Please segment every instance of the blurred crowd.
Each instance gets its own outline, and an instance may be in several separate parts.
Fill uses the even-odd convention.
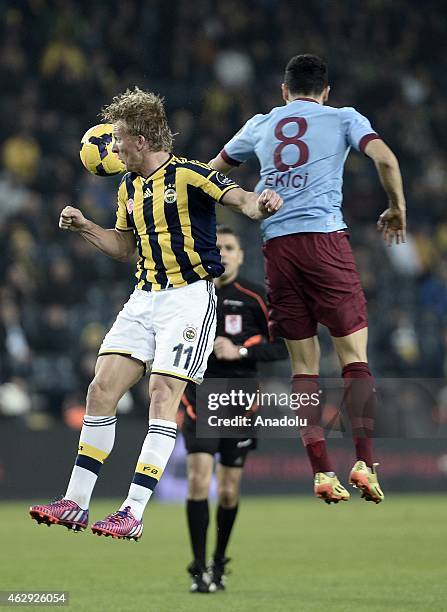
[[[83,133],[98,121],[98,111],[112,96],[135,84],[165,95],[171,126],[176,135],[175,153],[206,161],[213,156],[249,116],[281,104],[279,89],[286,61],[296,53],[313,52],[329,60],[332,105],[354,106],[365,115],[396,153],[401,163],[409,212],[409,237],[406,246],[387,250],[375,231],[375,220],[387,204],[371,163],[353,152],[346,167],[344,208],[369,304],[371,361],[377,377],[443,377],[447,371],[447,269],[446,152],[447,108],[444,101],[447,77],[446,43],[447,15],[438,1],[426,0],[423,5],[405,0],[319,1],[303,4],[274,0],[197,0],[192,4],[187,0],[105,0],[92,3],[63,0],[26,0],[3,3],[0,44],[0,78],[2,83],[0,205],[0,414],[34,413],[70,418],[71,410],[83,406],[86,388],[93,374],[96,353],[103,336],[132,288],[132,267],[102,257],[78,236],[58,230],[58,214],[68,202],[103,226],[114,226],[116,179],[89,176],[79,162],[79,142]],[[263,282],[259,232],[255,224],[220,210],[220,219],[240,229],[246,243],[246,277]],[[338,375],[338,367],[327,336],[323,333],[323,375]],[[144,392],[138,390],[122,403],[122,410],[146,411]],[[254,188],[257,168],[254,162],[234,175],[245,188]],[[289,375],[286,363],[280,373]]]

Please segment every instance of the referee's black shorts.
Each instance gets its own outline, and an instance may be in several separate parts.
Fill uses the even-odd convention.
[[[181,399],[185,412],[182,429],[186,449],[188,454],[199,453],[206,453],[212,455],[219,454],[219,463],[224,466],[229,467],[243,467],[249,451],[256,449],[257,443],[256,438],[241,439],[239,438],[196,438],[196,419],[195,408],[192,403],[192,398],[189,394]]]

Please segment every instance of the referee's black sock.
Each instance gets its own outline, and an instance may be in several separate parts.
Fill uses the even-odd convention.
[[[226,508],[220,505],[217,507],[217,541],[214,556],[215,558],[220,559],[224,558],[230,536],[238,510],[238,504],[233,508]]]
[[[208,499],[200,500],[192,500],[188,499],[186,506],[188,524],[192,549],[196,565],[203,571],[206,569],[206,540],[209,521],[209,514]]]

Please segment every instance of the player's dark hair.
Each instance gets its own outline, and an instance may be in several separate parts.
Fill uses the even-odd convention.
[[[292,57],[289,61],[285,70],[284,83],[288,86],[291,93],[308,95],[312,94],[319,95],[328,84],[328,70],[326,62],[317,56],[309,54],[303,54]]]
[[[218,224],[216,228],[216,233],[219,234],[226,234],[231,235],[235,237],[240,247],[241,245],[241,241],[240,237],[230,226],[223,224]]]

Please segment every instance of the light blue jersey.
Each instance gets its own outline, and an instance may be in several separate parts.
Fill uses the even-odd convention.
[[[280,194],[284,201],[283,207],[273,216],[261,224],[264,240],[295,233],[310,232],[330,232],[346,228],[341,209],[344,164],[351,147],[363,151],[369,141],[378,137],[368,120],[353,108],[336,108],[322,105],[310,99],[300,98],[284,106],[274,108],[266,115],[258,114],[251,118],[244,126],[225,146],[221,153],[226,162],[237,166],[255,154],[261,164],[260,179],[254,191],[259,192],[268,187]]]

